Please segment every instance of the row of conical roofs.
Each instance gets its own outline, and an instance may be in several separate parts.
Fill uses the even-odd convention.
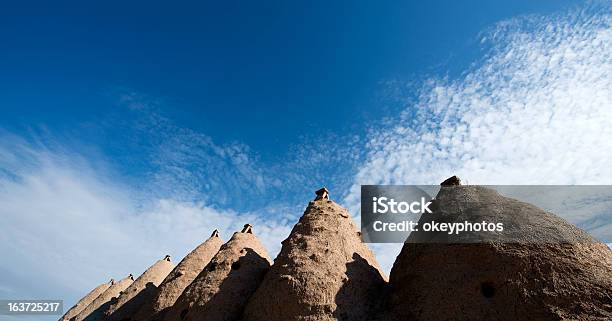
[[[224,244],[216,229],[209,238],[190,253],[174,268],[168,256],[158,261],[135,280],[131,275],[117,282],[112,280],[95,288],[66,313],[59,321],[221,321],[416,320],[612,320],[612,251],[604,244],[593,239],[585,232],[555,216],[532,205],[504,197],[490,189],[474,186],[461,186],[459,178],[453,177],[444,182],[436,198],[434,214],[420,219],[450,222],[465,220],[467,214],[474,221],[480,216],[509,218],[516,230],[551,238],[558,234],[571,235],[573,242],[541,243],[494,243],[472,244],[415,242],[431,236],[413,232],[395,262],[388,281],[372,253],[364,243],[348,211],[329,199],[329,192],[324,188],[317,191],[315,200],[309,203],[303,215],[293,229],[273,263],[265,248],[253,233],[253,227],[248,224]]]

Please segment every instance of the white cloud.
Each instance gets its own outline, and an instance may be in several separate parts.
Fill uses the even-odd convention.
[[[145,183],[141,188],[154,196],[161,197],[172,196],[172,198],[190,201],[200,200],[225,206],[232,204],[233,199],[264,195],[270,184],[266,170],[258,163],[257,154],[252,152],[248,146],[238,142],[222,144],[216,143],[209,135],[187,128],[177,126],[157,109],[161,103],[148,97],[133,93],[123,93],[119,103],[126,108],[132,118],[121,129],[135,138],[130,153],[136,147],[139,151],[139,162],[144,156],[147,170]],[[113,123],[113,129],[117,131],[117,124]]]
[[[147,171],[142,176],[147,177],[141,189],[150,195],[190,201],[196,200],[225,207],[232,206],[242,210],[269,207],[270,195],[283,194],[282,198],[274,199],[274,207],[283,206],[305,205],[304,196],[311,197],[313,191],[325,185],[337,195],[345,192],[352,182],[352,172],[361,161],[360,137],[352,134],[318,133],[301,137],[283,153],[276,154],[273,161],[262,161],[258,152],[240,142],[216,142],[206,133],[178,126],[156,109],[163,103],[139,94],[129,93],[121,95],[120,104],[128,110],[129,119],[122,127],[112,121],[112,130],[123,132],[132,140],[132,147],[127,149],[128,154],[138,149],[137,163],[145,159]],[[120,144],[126,145],[125,141],[121,139]],[[116,149],[125,149],[124,145]]]
[[[558,16],[515,19],[501,23],[483,37],[483,41],[493,45],[488,55],[458,79],[432,79],[424,85],[417,100],[390,126],[373,134],[368,144],[368,159],[359,170],[345,202],[354,212],[358,211],[359,184],[438,184],[446,178],[456,174],[471,184],[612,184],[612,178],[612,40],[611,16],[590,8]],[[398,252],[378,250],[380,261],[392,261],[383,257],[394,257]]]
[[[151,199],[145,202],[138,201],[138,192],[124,185],[111,173],[91,166],[77,154],[48,149],[4,133],[0,142],[0,167],[6,175],[0,175],[0,225],[3,231],[0,235],[0,252],[4,256],[0,263],[3,280],[0,296],[27,298],[67,298],[67,305],[88,289],[113,277],[119,278],[130,273],[139,274],[156,260],[170,253],[177,262],[189,251],[208,237],[214,228],[218,228],[226,241],[245,223],[253,224],[258,235],[273,257],[280,250],[280,243],[291,230],[286,220],[268,220],[258,213],[238,213],[231,210],[215,208],[199,203],[162,198]]]

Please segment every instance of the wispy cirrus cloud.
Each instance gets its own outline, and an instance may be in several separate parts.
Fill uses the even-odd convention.
[[[162,108],[165,103],[135,92],[121,92],[119,104],[131,111],[132,118],[122,127],[134,137],[132,150],[138,149],[140,153],[137,157],[141,158],[147,171],[141,187],[157,197],[170,195],[174,198],[202,201],[227,206],[234,199],[239,198],[250,200],[262,195],[273,185],[255,153],[247,145],[237,142],[222,144],[216,143],[208,134],[179,126],[163,115]]]
[[[289,207],[304,203],[304,196],[310,197],[315,190],[325,185],[340,193],[348,189],[352,181],[352,173],[363,158],[361,136],[353,134],[318,133],[302,137],[283,153],[275,156],[271,161],[262,161],[257,151],[240,142],[218,143],[207,133],[179,126],[173,121],[164,116],[163,109],[168,104],[137,93],[124,92],[120,94],[120,105],[132,111],[130,120],[123,125],[124,130],[130,133],[133,148],[146,155],[146,168],[142,188],[152,195],[199,201],[226,206],[239,207],[241,211],[268,207],[272,195],[283,196],[274,199],[274,203]]]

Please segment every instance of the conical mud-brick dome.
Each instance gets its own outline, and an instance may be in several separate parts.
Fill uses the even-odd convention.
[[[191,252],[172,270],[160,285],[156,294],[152,301],[144,305],[131,321],[158,321],[162,319],[165,311],[173,305],[185,289],[199,274],[219,250],[223,243],[216,229],[210,237]]]
[[[115,282],[96,298],[85,308],[74,317],[73,321],[83,321],[81,320],[94,321],[103,320],[104,315],[104,311],[106,311],[110,305],[112,300],[117,298],[123,290],[124,290],[134,282],[132,273],[125,278],[117,282]]]
[[[467,237],[483,238],[484,234],[468,233],[463,236],[449,237],[447,233],[429,234],[419,231],[411,234],[396,261],[390,274],[391,300],[390,305],[391,315],[398,320],[612,320],[612,252],[606,245],[596,241],[585,232],[559,218],[532,205],[502,196],[492,189],[475,186],[460,186],[453,182],[443,185],[432,206],[433,213],[422,215],[419,226],[431,220],[438,222],[456,222],[503,221],[509,238],[489,241],[485,243],[466,244]]]
[[[143,304],[150,301],[156,293],[157,286],[161,283],[174,267],[170,260],[170,256],[166,255],[163,259],[157,261],[132,283],[111,305],[105,313],[108,321],[130,320],[131,318]]]
[[[264,280],[249,302],[243,320],[248,321],[327,320],[371,320],[386,286],[384,276],[372,253],[362,241],[355,225],[347,210],[329,200],[327,190],[323,188],[316,192],[317,196],[315,201],[310,202],[303,215],[295,226],[287,239],[282,242],[282,249]]]
[[[173,306],[166,314],[164,320],[171,321],[183,320],[188,321],[235,321],[240,320],[242,313],[248,299],[259,285],[265,274],[269,269],[271,261],[267,252],[256,236],[252,232],[252,227],[247,224],[243,230],[234,234],[228,242],[224,244],[206,267],[186,289]]]
[[[68,321],[78,314],[90,304],[101,294],[108,289],[111,285],[115,283],[114,279],[111,279],[111,281],[100,285],[95,288],[90,292],[82,298],[61,317],[59,321]]]

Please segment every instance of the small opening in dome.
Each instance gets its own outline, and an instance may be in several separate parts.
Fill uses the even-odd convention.
[[[483,282],[481,285],[481,291],[482,295],[486,298],[492,298],[495,294],[495,289],[494,285],[490,282]]]

